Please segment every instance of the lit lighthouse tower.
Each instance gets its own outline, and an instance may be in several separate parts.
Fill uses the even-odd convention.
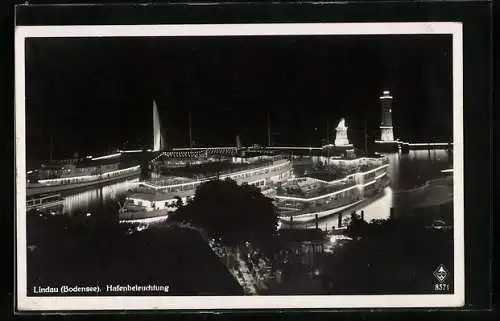
[[[380,126],[381,134],[380,141],[387,142],[394,141],[393,129],[392,118],[392,97],[389,91],[383,91],[383,95],[380,97],[382,113],[381,114],[381,124]]]

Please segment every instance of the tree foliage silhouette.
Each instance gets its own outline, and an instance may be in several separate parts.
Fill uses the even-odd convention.
[[[277,230],[278,219],[276,210],[271,200],[263,195],[258,188],[248,185],[238,185],[234,180],[213,180],[203,184],[196,191],[194,200],[171,215],[170,219],[174,221],[182,221],[191,223],[204,229],[211,237],[222,238],[227,244],[237,244],[248,241],[259,242],[265,242],[271,239]]]
[[[242,295],[243,291],[214,254],[197,231],[174,226],[158,225],[142,231],[130,233],[130,226],[111,221],[106,222],[97,218],[87,218],[79,220],[68,216],[38,216],[28,212],[27,219],[27,273],[28,291],[32,291],[34,285],[43,284],[66,284],[99,285],[104,289],[106,285],[121,284],[167,284],[171,286],[172,293],[182,295],[197,295],[201,293],[212,295]],[[199,266],[203,264],[203,273],[199,273]]]
[[[443,264],[451,271],[453,267],[453,230],[433,230],[429,225],[432,219],[422,211],[421,215],[406,215],[402,217],[384,220],[374,220],[369,223],[362,220],[356,215],[352,215],[346,232],[353,240],[337,250],[334,255],[328,257],[325,263],[323,278],[325,288],[325,292],[332,294],[399,294],[434,293],[434,282],[433,271],[439,264]]]

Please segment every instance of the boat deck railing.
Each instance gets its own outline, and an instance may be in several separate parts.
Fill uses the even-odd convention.
[[[207,172],[200,172],[196,173],[196,171],[200,171],[202,166],[193,166],[193,168],[177,169],[170,171],[178,176],[188,177],[194,179],[208,179],[220,176],[228,175],[247,170],[250,170],[265,166],[269,166],[273,165],[273,160],[261,160],[253,163],[237,164],[229,162],[225,165],[233,166],[233,168],[220,169],[216,167],[219,165],[224,166],[224,164],[217,164],[217,162],[211,164],[215,165],[213,169],[211,169]]]
[[[131,202],[126,204],[125,203],[124,207],[127,211],[138,212],[142,211],[146,211],[148,209],[144,206],[138,205]]]
[[[273,164],[268,166],[254,166],[250,168],[246,167],[233,172],[223,173],[219,173],[219,175],[208,177],[206,177],[189,182],[172,185],[165,186],[157,185],[152,182],[140,184],[144,187],[151,188],[157,190],[168,190],[172,192],[182,191],[194,189],[200,184],[210,180],[218,178],[223,179],[229,178],[237,180],[244,178],[246,179],[250,178],[254,178],[260,175],[267,175],[281,171],[286,170],[291,170],[292,168],[290,162],[284,161],[278,161]]]
[[[333,201],[329,203],[322,204],[318,204],[310,207],[300,206],[294,208],[289,206],[276,205],[279,211],[279,215],[285,217],[302,215],[307,214],[316,213],[324,211],[333,210],[337,208],[340,208],[349,204],[353,203],[354,204],[362,199],[352,195],[350,196],[346,196]]]
[[[47,186],[63,184],[68,184],[90,182],[110,178],[122,175],[129,173],[138,172],[140,169],[140,165],[132,166],[132,167],[114,170],[97,174],[76,176],[72,176],[64,177],[49,179],[44,179],[38,180],[38,183]]]

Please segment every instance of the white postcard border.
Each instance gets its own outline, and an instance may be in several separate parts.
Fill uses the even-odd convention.
[[[464,249],[463,126],[463,73],[462,24],[458,22],[416,22],[412,23],[290,23],[252,24],[129,25],[89,26],[17,26],[15,32],[15,129],[16,224],[17,241],[16,246],[17,264],[16,269],[16,286],[17,310],[22,311],[114,310],[194,309],[199,310],[224,309],[281,309],[342,308],[399,308],[422,307],[459,307],[464,305],[465,295]],[[416,295],[382,295],[262,296],[206,296],[76,297],[27,297],[26,238],[26,180],[25,99],[25,39],[35,37],[131,37],[174,36],[231,36],[312,35],[397,35],[426,34],[450,34],[453,39],[453,103],[454,211],[454,294]]]

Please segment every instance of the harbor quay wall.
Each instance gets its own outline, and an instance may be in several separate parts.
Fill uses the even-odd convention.
[[[453,150],[453,143],[433,143],[435,142],[427,143],[414,143],[399,141],[374,141],[374,150],[378,152],[396,152],[400,150],[404,152],[411,150],[427,150],[444,149]]]

